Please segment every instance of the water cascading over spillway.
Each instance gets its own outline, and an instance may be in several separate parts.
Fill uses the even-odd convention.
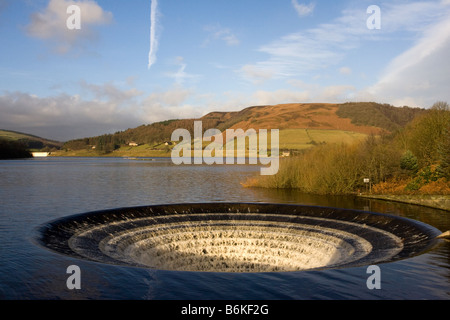
[[[210,203],[206,204],[178,204],[115,209],[72,216],[48,223],[40,229],[39,243],[54,251],[76,257],[104,263],[168,270],[208,272],[279,272],[359,266],[399,260],[420,254],[433,246],[442,232],[430,226],[417,221],[390,215],[351,210],[296,205],[268,204],[244,204]]]

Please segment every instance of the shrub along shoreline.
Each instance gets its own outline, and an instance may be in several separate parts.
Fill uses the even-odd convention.
[[[370,179],[371,193],[378,196],[385,195],[397,196],[395,198],[411,199],[420,195],[439,195],[446,196],[450,195],[450,108],[446,102],[437,102],[425,113],[418,116],[403,128],[393,133],[380,136],[369,136],[365,141],[353,144],[330,144],[316,146],[295,157],[281,159],[278,174],[271,176],[261,176],[253,177],[241,184],[246,187],[281,188],[297,189],[302,192],[307,193],[336,195],[341,194],[355,194],[368,193],[367,186],[363,179]]]

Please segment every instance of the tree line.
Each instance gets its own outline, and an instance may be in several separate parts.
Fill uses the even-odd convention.
[[[348,194],[365,191],[367,186],[363,180],[368,178],[373,185],[373,191],[377,193],[439,193],[450,194],[450,110],[447,102],[437,102],[429,109],[417,115],[405,126],[390,133],[379,136],[370,135],[362,142],[354,144],[328,144],[316,146],[295,157],[281,160],[279,172],[273,176],[262,176],[251,179],[242,184],[247,186],[273,188],[294,188],[306,193],[329,194]]]
[[[63,149],[68,150],[79,150],[88,149],[94,147],[98,151],[102,153],[109,153],[119,148],[132,142],[139,144],[147,144],[152,145],[159,144],[163,142],[171,141],[171,134],[177,129],[182,128],[188,130],[193,136],[194,130],[194,119],[186,119],[180,120],[174,119],[141,126],[135,128],[117,132],[113,134],[105,134],[100,136],[73,140],[69,141],[64,144]],[[223,122],[218,118],[210,118],[206,119],[202,119],[203,128],[203,134],[205,130],[218,126]]]
[[[18,141],[8,140],[4,139],[0,139],[0,160],[13,159],[27,158],[31,158],[32,156],[25,143]]]
[[[407,107],[409,106],[397,107],[387,104],[381,104],[373,102],[349,102],[340,105],[336,113],[339,116],[345,118],[350,118],[353,124],[360,125],[367,125],[382,128],[389,132],[393,132],[402,128],[410,122],[416,117],[426,112],[426,109]]]

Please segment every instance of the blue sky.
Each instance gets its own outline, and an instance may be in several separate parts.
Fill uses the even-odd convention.
[[[240,1],[206,0],[187,1],[177,0],[78,0],[0,0],[0,128],[27,132],[58,140],[65,140],[108,133],[168,119],[198,117],[212,111],[238,111],[248,106],[282,103],[368,101],[427,108],[437,101],[450,101],[450,63],[450,0],[422,1],[351,1],[245,0]],[[80,8],[81,30],[69,30],[65,24],[68,18],[67,7],[74,4]],[[366,9],[373,4],[380,8],[381,29],[369,29],[366,22],[371,15]]]

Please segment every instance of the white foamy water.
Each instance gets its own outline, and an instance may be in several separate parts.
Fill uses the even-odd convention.
[[[213,272],[262,272],[295,271],[344,266],[360,260],[372,253],[372,261],[389,260],[404,248],[400,237],[383,230],[352,222],[309,217],[304,221],[297,215],[256,214],[248,213],[244,215],[238,214],[204,214],[174,215],[159,217],[141,218],[103,224],[76,234],[69,241],[70,248],[80,255],[91,259],[103,261],[105,256],[126,264],[165,270]],[[385,242],[386,247],[376,248],[363,236],[369,233],[374,237],[383,237],[390,240]],[[92,250],[92,239],[96,239],[98,250]],[[323,227],[324,222],[336,227]]]

